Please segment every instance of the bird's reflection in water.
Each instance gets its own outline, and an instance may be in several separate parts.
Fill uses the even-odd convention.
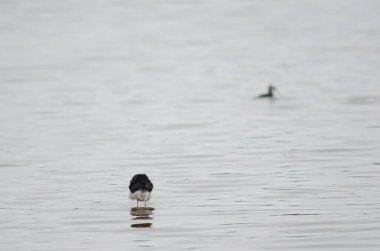
[[[144,221],[153,219],[151,216],[154,210],[154,208],[150,207],[132,207],[130,213],[134,218],[131,219],[133,220]],[[135,223],[131,225],[131,227],[136,228],[148,228],[152,226],[152,223],[150,222],[142,222],[140,223]]]

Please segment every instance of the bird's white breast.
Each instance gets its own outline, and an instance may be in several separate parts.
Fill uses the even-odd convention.
[[[149,191],[143,191],[139,190],[137,191],[129,194],[129,198],[132,200],[145,201],[149,201],[151,197],[151,195]]]

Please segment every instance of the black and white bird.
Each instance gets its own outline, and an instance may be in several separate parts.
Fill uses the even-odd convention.
[[[139,207],[138,204],[139,201],[144,201],[144,205],[146,208],[146,202],[150,200],[151,196],[151,193],[153,189],[153,185],[152,183],[146,174],[138,174],[134,175],[130,182],[129,188],[130,192],[129,198],[132,200],[136,200],[137,202],[137,207]]]
[[[268,89],[268,93],[264,94],[258,96],[258,98],[273,98],[274,96],[273,91],[277,90],[276,89],[274,86],[270,85],[269,85]]]

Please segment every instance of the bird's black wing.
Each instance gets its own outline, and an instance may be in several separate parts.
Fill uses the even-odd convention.
[[[141,189],[141,185],[140,182],[137,182],[129,185],[129,189],[132,193],[136,192],[136,191]]]
[[[133,193],[140,189],[141,188],[141,184],[139,180],[137,175],[135,175],[130,182],[129,189],[132,193]]]
[[[149,180],[145,185],[145,189],[150,192],[153,190],[153,185],[151,181]]]

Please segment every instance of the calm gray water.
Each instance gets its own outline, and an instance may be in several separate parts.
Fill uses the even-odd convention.
[[[141,0],[54,1],[48,0],[18,1],[2,0],[0,7],[0,250],[7,250],[345,250],[380,250],[380,2],[375,0],[361,1],[348,0],[318,1],[205,0],[201,1]],[[135,203],[128,200],[128,182],[135,173],[147,172],[155,186],[149,206],[156,208],[149,220],[134,220],[130,212]],[[271,82],[279,91],[277,100],[259,100],[252,97],[264,92]],[[132,228],[131,224],[152,223],[151,228]]]

